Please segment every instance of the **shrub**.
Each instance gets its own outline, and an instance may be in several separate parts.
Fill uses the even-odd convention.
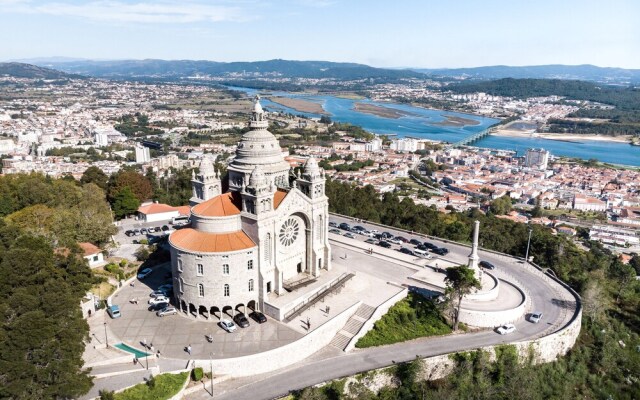
[[[115,400],[115,396],[113,391],[105,390],[100,390],[99,393],[99,399],[102,400]]]
[[[192,374],[191,374],[193,382],[194,381],[201,381],[203,378],[203,369],[199,367],[192,369]]]
[[[120,393],[115,394],[115,400],[141,400],[145,399],[164,400],[169,399],[178,393],[188,377],[187,371],[179,374],[171,374],[169,373],[155,376],[145,383],[142,383],[128,389]]]

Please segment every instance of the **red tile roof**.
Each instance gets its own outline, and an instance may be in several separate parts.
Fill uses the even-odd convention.
[[[152,203],[147,205],[141,206],[138,208],[138,212],[146,215],[164,213],[178,211],[180,207],[174,207],[166,204],[158,203]],[[186,215],[188,215],[188,211],[187,213]]]
[[[274,209],[277,209],[288,193],[288,192],[281,190],[277,190],[274,195]]]
[[[180,249],[190,251],[204,253],[212,253],[236,251],[255,247],[256,245],[248,235],[242,231],[218,234],[203,232],[190,228],[187,228],[178,230],[171,234],[169,239],[172,245]]]
[[[101,249],[96,246],[92,244],[87,242],[82,242],[84,243],[78,243],[79,247],[83,250],[84,254],[84,256],[87,256],[99,253],[101,252]]]
[[[240,214],[242,208],[241,203],[241,197],[239,193],[235,192],[227,192],[206,201],[193,207],[192,212],[197,215],[206,217],[225,216],[237,215]]]

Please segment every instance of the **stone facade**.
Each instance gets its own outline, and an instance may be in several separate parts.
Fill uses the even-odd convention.
[[[221,193],[222,183],[210,160],[203,159],[198,176],[194,174],[192,181],[193,191],[190,226],[173,233],[170,238],[174,291],[177,302],[182,310],[196,316],[223,318],[222,314],[232,315],[237,311],[246,312],[250,309],[264,310],[264,300],[272,293],[276,295],[283,294],[285,282],[309,275],[316,277],[331,267],[331,257],[328,239],[328,200],[325,194],[325,175],[313,158],[308,159],[303,173],[293,176],[275,137],[266,129],[268,125],[258,99],[256,100],[250,125],[252,129],[243,136],[234,159],[229,166],[229,192]]]

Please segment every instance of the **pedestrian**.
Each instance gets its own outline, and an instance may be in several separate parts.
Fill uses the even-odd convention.
[[[186,349],[189,355],[191,355],[191,353],[192,349],[190,344],[189,344]]]
[[[330,310],[330,306],[327,306],[326,309],[327,310],[326,313],[329,314]]]
[[[143,338],[143,339],[142,343],[145,348],[147,348],[147,345],[146,338]]]
[[[310,328],[311,325],[310,324],[310,319],[311,318],[307,317],[307,325],[309,330]]]
[[[136,365],[138,361],[137,357],[134,357],[133,362],[134,365]]]
[[[133,282],[131,282],[130,285],[131,287],[135,287],[135,283]]]
[[[160,351],[158,348],[156,355],[157,358],[160,358]]]
[[[152,343],[150,345],[150,351],[153,352],[154,351],[154,347]]]

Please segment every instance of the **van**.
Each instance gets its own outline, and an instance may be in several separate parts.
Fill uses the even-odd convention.
[[[186,216],[182,216],[174,217],[172,220],[172,224],[187,224],[189,221],[189,216],[184,215]]]
[[[427,252],[429,251],[418,249],[414,249],[413,252],[416,255],[420,257],[430,259],[431,257],[431,255]]]
[[[112,305],[107,308],[107,312],[112,319],[115,319],[121,317],[119,306],[115,305]]]

